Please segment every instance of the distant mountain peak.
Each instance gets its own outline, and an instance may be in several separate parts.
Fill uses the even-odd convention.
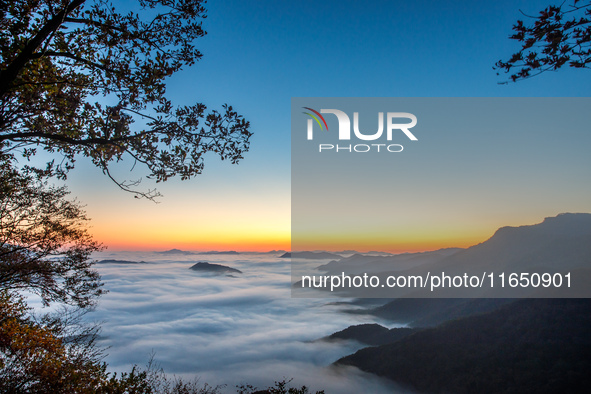
[[[448,269],[453,267],[464,269],[471,267],[472,272],[479,270],[487,271],[509,269],[519,272],[532,272],[539,269],[570,270],[589,267],[589,256],[591,256],[591,213],[564,213],[553,217],[547,217],[541,223],[519,226],[508,226],[499,228],[492,237],[485,241],[457,253],[443,260],[439,268]]]
[[[155,252],[155,253],[167,255],[168,254],[187,255],[191,255],[195,254],[194,252],[179,250],[181,249],[172,249],[165,251]]]
[[[491,238],[491,240],[496,236],[504,236],[508,234],[513,235],[519,232],[523,233],[528,232],[535,232],[538,234],[546,234],[572,236],[579,236],[589,234],[591,235],[591,213],[562,213],[552,217],[547,217],[540,223],[530,225],[514,226],[506,226],[499,228]]]

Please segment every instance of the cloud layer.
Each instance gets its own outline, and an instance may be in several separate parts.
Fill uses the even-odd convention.
[[[169,374],[191,378],[197,376],[211,385],[227,385],[226,392],[235,392],[234,385],[247,383],[260,387],[272,385],[275,380],[294,378],[293,384],[310,386],[314,389],[325,389],[327,393],[393,392],[395,386],[358,370],[328,367],[333,361],[358,349],[360,345],[353,343],[326,343],[313,341],[353,324],[366,323],[369,318],[342,313],[342,306],[332,304],[327,299],[304,299],[290,298],[290,260],[268,255],[240,255],[178,256],[178,260],[164,260],[161,254],[120,252],[102,254],[96,258],[144,261],[148,264],[101,264],[97,266],[109,291],[101,300],[97,309],[89,318],[103,322],[100,345],[109,347],[107,361],[112,371],[128,371],[133,364],[145,365],[151,354],[155,353],[155,361]],[[198,260],[226,265],[243,271],[239,277],[209,276],[188,270]]]

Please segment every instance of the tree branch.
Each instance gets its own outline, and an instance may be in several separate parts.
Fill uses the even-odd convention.
[[[22,70],[31,59],[36,49],[55,31],[56,31],[63,22],[64,18],[87,0],[73,0],[67,7],[47,22],[35,36],[29,40],[21,52],[17,56],[4,70],[0,70],[0,97],[4,96],[10,89],[12,84]]]
[[[89,25],[97,27],[103,27],[124,33],[128,32],[126,29],[116,26],[102,23],[97,21],[81,18],[76,18],[66,17],[65,19],[64,17],[64,22],[78,23],[83,24]]]
[[[105,66],[80,57],[67,52],[45,51],[46,52],[41,52],[31,55],[31,59],[36,59],[40,58],[44,56],[63,57],[71,59],[87,65],[89,66],[98,68],[104,71],[111,72],[116,72],[116,71]]]

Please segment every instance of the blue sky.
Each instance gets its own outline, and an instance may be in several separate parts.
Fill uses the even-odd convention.
[[[469,97],[588,96],[591,86],[591,71],[566,69],[516,83],[499,85],[507,76],[497,76],[492,67],[497,60],[506,59],[518,49],[518,43],[508,39],[514,21],[525,18],[518,10],[533,15],[549,4],[545,1],[411,1],[322,1],[283,2],[279,1],[210,1],[204,27],[208,34],[196,43],[204,56],[198,63],[170,78],[167,95],[179,104],[205,103],[210,109],[219,109],[224,102],[232,105],[250,121],[254,134],[250,151],[237,167],[211,156],[206,164],[205,173],[189,182],[171,181],[157,187],[165,196],[158,205],[145,201],[138,201],[120,191],[95,169],[81,161],[68,182],[73,193],[86,204],[98,238],[119,247],[112,239],[137,231],[137,238],[132,244],[171,245],[163,241],[177,237],[186,248],[201,248],[199,241],[211,229],[221,243],[210,246],[231,248],[232,243],[254,242],[252,237],[240,237],[237,233],[275,234],[277,242],[283,246],[289,233],[290,165],[290,101],[292,97]],[[145,175],[140,171],[135,171],[131,179]],[[114,228],[112,223],[121,220],[125,223]],[[226,241],[222,241],[225,229],[229,229]],[[166,230],[177,227],[179,234]]]
[[[223,102],[231,103],[249,117],[255,132],[253,147],[248,159],[254,166],[259,160],[276,159],[284,164],[274,170],[284,172],[285,158],[289,153],[289,106],[291,97],[321,96],[363,97],[532,96],[588,96],[591,85],[591,73],[579,70],[566,70],[510,85],[497,85],[506,78],[497,76],[492,67],[497,60],[510,56],[518,47],[517,43],[507,39],[515,20],[522,17],[518,9],[534,14],[546,5],[546,1],[492,1],[486,2],[440,1],[323,1],[280,2],[263,0],[252,2],[234,1],[212,2],[208,3],[209,15],[204,24],[208,33],[199,46],[205,56],[196,66],[178,75],[171,81],[170,90],[179,101],[188,102],[199,100],[216,105]]]

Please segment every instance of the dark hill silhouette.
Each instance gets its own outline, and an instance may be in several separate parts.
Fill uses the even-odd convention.
[[[197,253],[195,254],[210,255],[239,255],[240,253],[236,251],[206,251],[208,252],[203,252]]]
[[[448,248],[434,251],[414,253],[405,253],[393,255],[354,254],[348,257],[332,261],[316,268],[319,270],[329,274],[338,275],[344,272],[351,274],[374,273],[400,271],[418,267],[422,265],[435,263],[462,250],[459,248]]]
[[[495,310],[501,306],[514,301],[514,299],[505,298],[491,299],[431,298],[401,298],[390,301],[385,304],[374,308],[363,310],[356,309],[349,312],[355,314],[368,314],[379,317],[398,323],[409,324],[414,327],[427,327],[434,326],[451,319],[455,319],[483,313]]]
[[[122,260],[110,259],[107,259],[99,261],[98,260],[97,264],[149,264],[144,261],[138,261],[140,262],[134,261]]]
[[[222,274],[232,274],[236,273],[241,275],[243,271],[223,265],[205,262],[198,262],[189,268],[194,271],[208,273],[221,275]]]
[[[347,340],[353,340],[372,346],[374,346],[392,343],[420,330],[416,328],[395,328],[389,329],[378,324],[372,323],[374,324],[363,324],[351,326],[322,339],[326,341]]]
[[[352,355],[340,359],[336,364],[356,366],[362,370],[386,377],[421,392],[440,393],[559,393],[587,393],[591,382],[591,299],[527,299],[517,301],[488,313],[447,322],[438,327],[426,329],[387,345],[362,349]]]
[[[342,256],[335,254],[327,252],[314,252],[304,251],[302,252],[287,252],[283,254],[280,258],[291,258],[312,259],[341,259]]]

